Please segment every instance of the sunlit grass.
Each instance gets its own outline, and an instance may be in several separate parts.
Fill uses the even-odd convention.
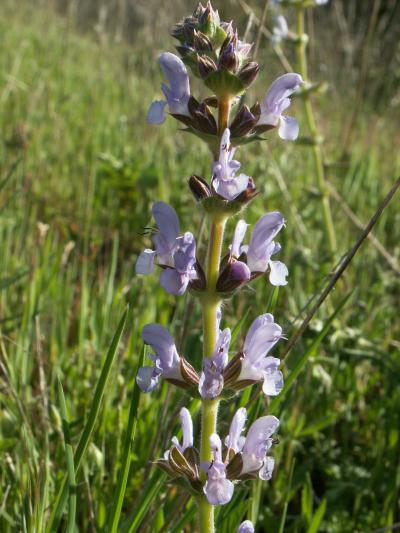
[[[0,22],[0,166],[0,243],[0,350],[1,408],[0,531],[45,531],[67,471],[57,380],[60,376],[66,400],[74,454],[91,419],[95,390],[107,352],[128,302],[131,310],[110,373],[77,476],[77,526],[80,531],[101,531],[109,518],[126,449],[125,437],[136,368],[142,348],[139,333],[144,323],[155,320],[169,326],[189,360],[198,366],[201,357],[199,308],[190,298],[174,299],[159,289],[156,277],[139,280],[133,274],[136,255],[148,240],[140,233],[150,222],[150,205],[155,199],[173,200],[186,230],[201,226],[186,185],[189,172],[208,173],[208,154],[195,138],[167,135],[177,127],[168,120],[162,133],[143,124],[147,106],[157,92],[160,78],[154,62],[157,53],[80,34],[49,10],[33,9],[27,2],[18,11],[9,3]],[[281,420],[276,476],[271,484],[250,489],[247,483],[239,487],[231,504],[220,509],[217,519],[221,532],[231,533],[246,513],[258,513],[258,524],[265,531],[276,532],[287,506],[285,531],[307,531],[327,501],[320,532],[368,531],[398,521],[400,424],[399,359],[399,276],[376,249],[367,243],[288,361],[287,373],[304,360],[303,370],[281,402],[273,406]],[[301,311],[334,266],[324,250],[319,196],[314,187],[313,166],[306,147],[282,146],[274,138],[251,149],[243,166],[256,180],[264,196],[253,203],[249,219],[254,220],[267,209],[280,209],[288,219],[282,251],[290,268],[290,285],[279,291],[275,314],[289,337]],[[150,461],[162,455],[174,433],[182,396],[164,385],[154,394],[140,397],[138,421],[120,523],[121,531],[194,531],[194,507],[177,488],[166,486],[163,475],[153,468]],[[329,168],[330,180],[362,222],[368,221],[399,170],[399,155],[382,136],[397,129],[390,116],[374,121],[366,112],[347,165]],[[248,312],[234,343],[239,348],[247,324],[267,309],[272,296],[270,287],[260,279],[250,294],[236,296],[225,308],[232,328]],[[334,163],[341,156],[340,130],[345,111],[335,109],[338,87],[320,99],[320,117],[327,140],[327,159]],[[399,262],[399,213],[394,203],[384,214],[374,234]],[[332,199],[339,257],[352,245],[359,231]],[[221,406],[221,435],[225,434],[235,406],[232,402]],[[269,410],[261,397],[252,406],[251,417]],[[353,292],[338,316],[328,320],[349,292]],[[262,74],[258,87],[272,79],[267,72]]]

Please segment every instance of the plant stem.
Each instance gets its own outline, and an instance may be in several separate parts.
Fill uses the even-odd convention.
[[[318,188],[322,198],[323,215],[325,228],[331,254],[334,256],[337,250],[337,245],[328,192],[325,182],[325,174],[323,160],[323,155],[321,147],[318,143],[318,132],[310,96],[307,92],[304,96],[304,102],[306,118],[311,137],[315,143],[312,149],[315,167]],[[297,30],[298,38],[297,47],[298,65],[299,71],[304,81],[308,81],[308,73],[306,51],[307,42],[304,38],[304,8],[300,7],[297,10]]]
[[[210,230],[205,273],[206,277],[206,290],[201,300],[203,321],[203,358],[212,356],[217,342],[218,332],[217,316],[221,301],[220,297],[216,291],[216,287],[219,271],[225,226],[228,217],[223,214],[213,212],[209,214]],[[201,462],[212,461],[212,453],[209,440],[211,435],[216,432],[219,399],[203,399],[201,411],[201,437],[200,458]],[[198,497],[200,533],[214,533],[214,506],[210,504],[204,496]],[[218,132],[221,137],[228,125],[231,102],[229,97],[219,99],[218,116]],[[205,474],[203,473],[202,478],[205,482]]]
[[[217,314],[220,304],[220,300],[215,290],[218,275],[225,224],[225,219],[216,219],[211,216],[211,223],[210,236],[208,248],[206,273],[207,279],[207,291],[202,300],[203,330],[203,357],[211,357],[215,348],[218,333],[217,322]],[[201,461],[212,461],[212,456],[209,439],[211,434],[216,432],[217,419],[219,400],[203,399],[202,404],[201,429],[201,442],[200,455]],[[199,500],[200,530],[201,533],[214,533],[214,508],[203,495]]]
[[[226,99],[221,99],[219,102],[218,113],[218,132],[220,136],[222,135],[225,130],[228,126],[228,123],[231,103],[230,98],[224,98]]]

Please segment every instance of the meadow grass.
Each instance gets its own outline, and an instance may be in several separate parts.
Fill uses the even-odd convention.
[[[155,276],[140,280],[133,275],[136,256],[149,240],[142,232],[150,223],[150,204],[157,199],[173,200],[185,230],[196,230],[202,225],[185,183],[191,172],[209,177],[209,154],[196,138],[176,133],[176,125],[168,120],[162,131],[145,125],[146,108],[158,90],[157,50],[100,39],[93,34],[79,34],[70,21],[28,2],[6,2],[1,6],[0,35],[0,195],[0,340],[1,412],[0,531],[50,531],[63,482],[77,486],[68,492],[59,529],[65,529],[76,498],[76,531],[166,532],[195,531],[195,504],[178,488],[166,484],[165,477],[151,462],[162,455],[177,427],[178,411],[186,400],[164,383],[155,394],[138,396],[134,389],[135,372],[143,350],[140,334],[143,324],[154,320],[169,326],[185,356],[197,367],[201,360],[201,309],[188,295],[178,300],[163,293]],[[400,390],[397,382],[400,370],[399,275],[368,241],[287,361],[284,369],[289,387],[269,407],[262,396],[251,402],[250,419],[271,410],[281,418],[279,445],[275,447],[277,469],[272,483],[240,484],[231,502],[217,511],[218,532],[231,533],[245,515],[256,519],[261,532],[367,532],[400,521]],[[304,145],[283,145],[272,135],[271,140],[251,147],[243,164],[246,173],[253,176],[262,192],[248,213],[251,222],[267,210],[280,209],[288,220],[283,245],[285,262],[290,266],[290,285],[276,292],[262,279],[225,306],[226,321],[236,327],[233,345],[239,349],[247,326],[259,314],[271,309],[289,338],[308,304],[341,256],[351,247],[360,232],[331,198],[339,257],[330,258],[324,236],[319,192],[315,189],[311,153]],[[400,169],[396,124],[390,116],[374,116],[372,102],[365,102],[354,142],[345,160],[340,140],[347,109],[338,107],[342,87],[333,88],[319,100],[318,118],[325,136],[328,162],[329,179],[361,221],[368,222]],[[399,263],[400,214],[396,198],[384,213],[373,234]],[[221,435],[225,434],[238,401],[221,405]],[[274,77],[265,68],[257,85],[259,93]],[[261,49],[262,63],[274,62],[274,55]],[[199,428],[198,405],[193,401],[195,427]],[[242,406],[252,398],[249,390],[239,399]],[[295,112],[304,125],[299,101]],[[75,452],[75,466],[71,469],[71,451]]]

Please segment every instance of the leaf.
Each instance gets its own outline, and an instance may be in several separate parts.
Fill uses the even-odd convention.
[[[307,533],[318,533],[320,524],[325,514],[327,505],[327,500],[323,499],[313,517],[312,521],[308,530],[307,529]]]
[[[118,479],[118,483],[116,488],[111,510],[108,521],[107,527],[107,531],[113,533],[117,532],[118,525],[120,518],[123,502],[127,484],[132,456],[131,452],[133,441],[135,435],[137,423],[137,414],[141,391],[136,381],[137,372],[143,364],[145,350],[143,346],[136,369],[134,385],[133,389],[128,421],[125,438],[121,466]]]
[[[18,281],[29,274],[29,270],[24,270],[13,276],[7,277],[0,279],[0,290],[4,290]]]
[[[59,403],[62,420],[62,424],[64,439],[65,454],[66,458],[68,479],[68,487],[69,505],[67,526],[66,533],[73,533],[75,529],[76,505],[76,485],[75,474],[74,457],[70,434],[70,428],[67,416],[67,410],[63,388],[60,380],[58,378],[57,383]]]
[[[125,325],[128,311],[126,309],[119,323],[113,338],[104,363],[95,389],[93,401],[90,409],[87,421],[84,428],[74,455],[75,471],[78,472],[83,457],[86,451],[96,423],[105,389],[108,382],[111,370],[116,357],[117,350]],[[49,522],[46,528],[46,532],[53,532],[57,531],[62,515],[68,492],[67,482],[68,478],[66,475],[63,480],[55,501],[53,509],[49,519]]]

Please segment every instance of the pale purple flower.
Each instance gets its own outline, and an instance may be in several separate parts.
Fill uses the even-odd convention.
[[[268,356],[269,352],[282,337],[282,330],[280,326],[274,322],[274,318],[272,314],[267,313],[258,317],[252,324],[247,333],[243,349],[243,358],[241,364],[241,371],[237,381],[248,380],[263,381],[263,392],[269,396],[276,396],[283,389],[283,374],[279,371],[280,359]]]
[[[167,104],[171,114],[190,116],[188,109],[188,103],[190,96],[190,91],[189,78],[186,67],[179,57],[169,52],[165,52],[160,55],[159,62],[162,70],[169,83],[169,86],[163,83],[161,86],[162,91],[166,99],[165,101],[161,100],[154,101],[150,106],[147,117],[148,124],[162,124],[165,120],[165,113],[164,109]]]
[[[210,437],[210,443],[212,451],[213,459],[211,462],[206,462],[201,465],[202,469],[206,471],[207,479],[203,489],[209,503],[213,505],[222,505],[228,503],[231,499],[233,494],[234,486],[232,482],[226,478],[226,469],[225,465],[222,461],[221,441],[218,435],[214,433]]]
[[[185,407],[180,410],[180,416],[182,428],[182,432],[183,438],[181,445],[176,435],[172,438],[172,442],[177,449],[183,454],[186,449],[193,447],[193,424],[192,419],[190,413]]]
[[[279,421],[275,416],[268,415],[258,419],[249,427],[242,452],[242,456],[243,466],[241,474],[245,474],[258,472],[259,479],[266,480],[271,479],[274,466],[274,459],[266,455],[273,443],[271,437],[277,429],[279,425]]]
[[[237,223],[231,248],[231,254],[237,258],[244,252],[247,254],[246,264],[251,273],[256,273],[265,272],[269,267],[269,280],[274,286],[287,285],[286,277],[289,273],[285,264],[279,261],[272,261],[270,257],[280,251],[281,247],[279,243],[275,243],[273,239],[277,235],[284,225],[285,221],[280,212],[271,212],[260,218],[255,225],[250,238],[250,242],[248,246],[241,246],[247,227],[245,221],[241,220]]]
[[[167,379],[172,379],[176,381],[183,381],[180,367],[181,363],[181,359],[177,351],[174,340],[167,330],[159,324],[154,323],[145,325],[142,331],[142,338],[145,344],[150,345],[156,354],[149,356],[154,363],[153,367],[147,366],[139,368],[136,380],[140,388],[145,392],[151,392],[157,385],[161,376]]]
[[[170,206],[164,202],[158,202],[153,205],[152,212],[157,224],[159,230],[153,237],[153,242],[156,250],[145,249],[138,258],[136,265],[136,273],[144,275],[154,272],[154,262],[156,257],[159,264],[164,268],[160,276],[160,282],[163,288],[168,292],[175,295],[180,295],[184,293],[190,280],[197,278],[195,267],[196,259],[196,244],[192,233],[186,232],[183,236],[179,236],[179,221],[175,210]]]
[[[236,454],[237,453],[241,452],[245,442],[245,438],[242,434],[245,425],[246,419],[246,408],[239,408],[236,412],[233,418],[230,426],[229,435],[226,437],[224,442],[226,447],[233,450]]]
[[[228,354],[231,337],[231,332],[229,328],[227,328],[219,332],[219,335],[214,352],[211,357],[205,357],[203,363],[203,370],[200,377],[198,389],[202,398],[212,399],[218,396],[222,391],[224,384],[224,379],[222,374],[228,362]]]
[[[174,265],[173,255],[178,247],[177,239],[179,234],[179,220],[175,210],[165,202],[156,202],[152,208],[152,213],[159,229],[157,233],[153,236],[153,242],[155,246],[155,251],[147,249],[139,255],[136,265],[136,273],[145,275],[154,272],[154,260],[157,255],[160,264],[173,267]]]
[[[287,22],[283,15],[279,15],[274,18],[274,23],[272,31],[272,36],[271,40],[274,45],[279,44],[283,40],[287,38],[289,34],[289,30]]]
[[[241,523],[237,531],[237,533],[254,533],[254,527],[251,521],[249,520],[245,520],[245,521]]]
[[[299,89],[303,82],[302,78],[299,74],[293,73],[289,73],[283,75],[274,81],[261,103],[261,114],[257,125],[260,126],[264,125],[279,126],[278,132],[280,137],[285,140],[294,140],[298,137],[299,127],[297,120],[295,118],[283,115],[283,112],[289,107],[291,102],[289,96]]]
[[[160,276],[160,284],[168,293],[176,295],[181,295],[185,292],[190,280],[194,279],[198,276],[195,269],[196,257],[196,244],[192,233],[186,232],[183,236],[176,239],[177,249],[173,255],[174,268],[167,268],[163,270]]]
[[[219,160],[213,163],[213,176],[212,183],[215,190],[219,195],[228,200],[233,200],[248,188],[250,178],[246,175],[241,173],[236,177],[236,173],[240,168],[240,163],[232,158],[234,157],[235,150],[230,144],[230,131],[227,127],[224,132],[221,139]]]

